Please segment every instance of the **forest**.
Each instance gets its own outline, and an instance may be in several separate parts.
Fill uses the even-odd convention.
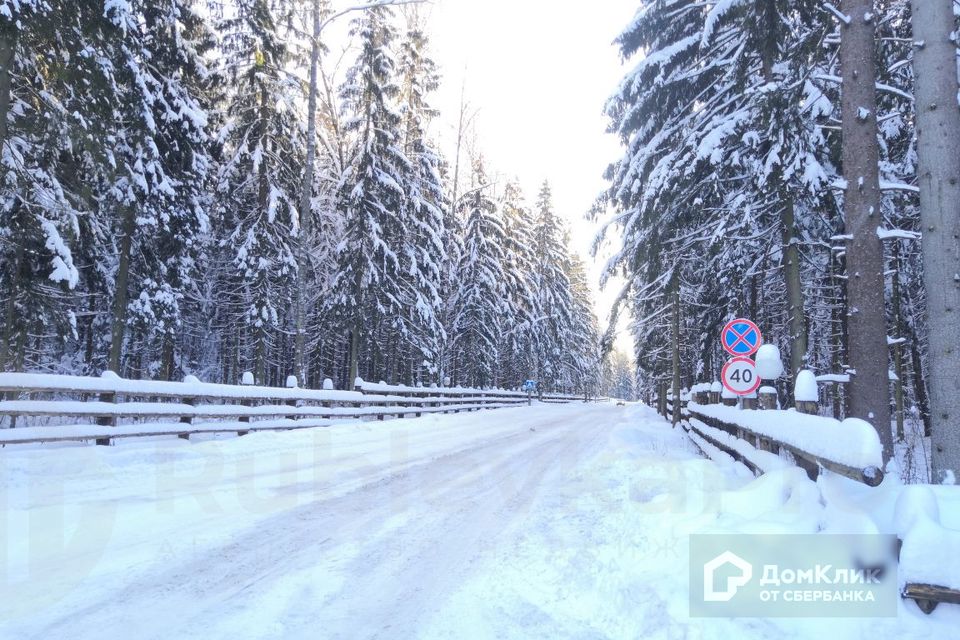
[[[433,138],[431,96],[441,82],[418,3],[390,1],[335,7],[326,0],[0,0],[0,139],[3,169],[0,202],[0,370],[98,375],[107,369],[127,378],[173,380],[192,374],[207,382],[236,382],[249,370],[258,384],[283,386],[293,374],[301,386],[319,388],[328,377],[340,388],[352,388],[355,377],[395,384],[439,384],[515,388],[531,378],[544,390],[596,393],[603,378],[598,324],[583,262],[568,248],[568,232],[546,182],[531,201],[518,185],[485,164],[480,144],[472,144],[463,112],[455,152],[443,154]],[[324,29],[337,21],[349,24],[349,48],[330,47]]]
[[[606,267],[606,274],[627,277],[618,305],[631,311],[640,386],[645,397],[717,379],[724,360],[718,333],[728,319],[741,316],[757,321],[766,341],[781,348],[788,374],[778,382],[779,396],[789,401],[797,372],[807,368],[819,376],[822,405],[836,417],[853,416],[870,421],[879,432],[888,459],[914,426],[931,438],[934,480],[952,483],[960,469],[960,154],[956,30],[960,4],[952,0],[718,0],[657,0],[644,3],[616,42],[629,69],[606,106],[611,131],[620,137],[626,152],[607,171],[609,185],[592,213],[604,225],[600,235],[623,243]]]

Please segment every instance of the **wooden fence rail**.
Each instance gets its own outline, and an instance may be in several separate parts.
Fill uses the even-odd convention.
[[[870,486],[878,486],[884,478],[878,438],[870,426],[863,422],[851,423],[813,415],[807,406],[803,412],[776,409],[776,400],[763,399],[761,406],[767,407],[758,411],[757,402],[741,402],[741,408],[713,402],[707,385],[697,385],[692,393],[681,394],[682,427],[746,466],[756,474],[761,474],[774,465],[773,458],[781,458],[782,453],[789,454],[797,465],[805,470],[814,481],[822,468]],[[672,397],[667,397],[668,410],[672,410]]]
[[[0,397],[16,398],[0,401],[0,416],[9,416],[15,421],[25,417],[55,419],[68,423],[42,426],[32,425],[0,430],[0,445],[93,440],[102,445],[110,444],[114,439],[155,436],[177,436],[185,440],[195,434],[232,433],[242,435],[254,431],[290,430],[326,426],[336,420],[416,416],[428,413],[452,413],[521,405],[529,402],[528,394],[519,391],[444,387],[413,387],[368,383],[358,379],[354,391],[334,390],[328,381],[323,390],[301,389],[292,378],[287,388],[269,388],[249,384],[233,385],[204,383],[190,376],[181,382],[126,380],[109,373],[98,378],[39,374],[0,373]],[[542,399],[553,402],[573,402],[585,398],[566,394],[545,394]]]
[[[872,487],[878,486],[883,480],[879,439],[871,426],[862,421],[842,421],[819,416],[817,404],[812,400],[799,401],[795,410],[779,410],[775,392],[769,387],[759,394],[759,403],[746,399],[721,398],[714,385],[701,384],[681,395],[681,425],[701,451],[709,457],[724,455],[742,463],[757,475],[794,463],[804,469],[813,481],[824,469]],[[931,613],[939,603],[960,604],[960,585],[915,581],[908,581],[902,586],[901,597],[915,601],[923,613]],[[655,397],[656,405],[668,420],[672,416],[673,398],[668,392],[662,399]],[[940,541],[930,542],[952,547],[960,540],[960,533],[943,530]]]

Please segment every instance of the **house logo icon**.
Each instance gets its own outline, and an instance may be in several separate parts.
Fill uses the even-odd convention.
[[[704,582],[704,602],[728,602],[734,597],[739,588],[749,583],[753,574],[753,568],[750,563],[730,551],[726,551],[705,564],[703,572]],[[719,591],[715,587],[715,574],[722,566],[731,565],[739,571],[739,575],[735,575],[727,578],[725,588]]]

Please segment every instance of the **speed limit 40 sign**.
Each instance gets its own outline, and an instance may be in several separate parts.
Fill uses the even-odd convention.
[[[739,396],[751,394],[758,389],[761,384],[761,379],[757,372],[755,362],[747,357],[733,357],[723,367],[721,373],[721,380],[726,389],[732,393]]]

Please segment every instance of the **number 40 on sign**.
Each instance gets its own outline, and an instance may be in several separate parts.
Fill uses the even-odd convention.
[[[761,379],[757,372],[755,362],[747,357],[736,357],[729,360],[724,366],[721,372],[721,380],[724,386],[732,393],[738,395],[749,395],[758,389],[761,383]]]

